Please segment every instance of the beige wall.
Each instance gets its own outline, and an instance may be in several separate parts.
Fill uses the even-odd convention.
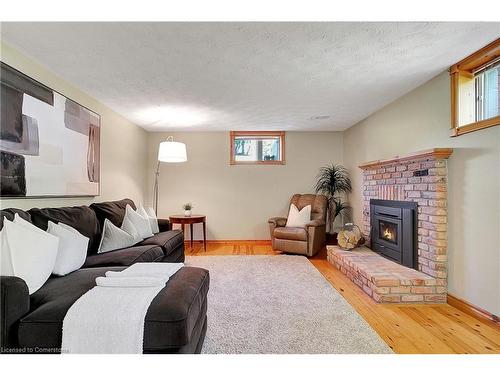
[[[41,207],[53,207],[67,205],[89,204],[95,201],[104,201],[129,197],[138,202],[142,202],[144,195],[146,175],[145,167],[147,163],[147,132],[117,114],[88,95],[58,77],[46,69],[7,45],[1,43],[1,60],[55,90],[101,115],[101,195],[94,198],[66,198],[22,199],[2,199],[0,203],[3,208],[12,207],[24,208]]]
[[[287,132],[286,137],[286,165],[275,166],[269,165],[229,165],[229,132],[186,133],[151,133],[149,140],[149,169],[150,193],[152,188],[158,148],[158,144],[172,134],[175,140],[186,143],[188,156],[187,163],[174,164],[162,163],[160,170],[160,194],[159,217],[166,217],[170,214],[182,213],[182,203],[190,202],[194,205],[193,213],[202,213],[207,215],[207,238],[220,240],[233,239],[243,240],[252,239],[269,239],[267,219],[273,216],[287,216],[290,196],[296,193],[312,193],[319,167],[332,163],[342,163],[342,134],[334,132],[325,133]],[[200,230],[194,229],[195,238],[200,238]]]
[[[344,160],[352,175],[354,190],[350,197],[356,223],[361,223],[362,204],[361,181],[362,173],[356,166],[363,162],[436,147],[451,147],[455,149],[448,162],[449,182],[449,218],[449,292],[493,313],[500,314],[500,126],[453,138],[449,138],[450,116],[450,94],[448,73],[443,73],[432,80],[397,100],[344,132]]]

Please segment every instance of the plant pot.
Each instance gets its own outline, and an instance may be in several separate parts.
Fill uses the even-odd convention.
[[[191,210],[185,210],[184,212],[184,216],[189,217],[191,216]]]
[[[326,244],[329,245],[336,245],[338,244],[337,239],[337,233],[335,232],[333,233],[326,233]]]

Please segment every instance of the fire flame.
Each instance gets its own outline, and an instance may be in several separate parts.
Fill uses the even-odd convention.
[[[392,240],[393,238],[393,233],[387,228],[386,228],[383,233],[384,238],[387,239]]]

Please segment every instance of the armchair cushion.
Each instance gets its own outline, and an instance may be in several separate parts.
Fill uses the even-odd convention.
[[[278,239],[292,240],[303,241],[307,241],[307,232],[304,228],[300,227],[277,227],[274,231],[274,237]]]

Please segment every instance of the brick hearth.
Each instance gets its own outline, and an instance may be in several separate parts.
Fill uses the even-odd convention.
[[[370,199],[379,199],[417,202],[418,207],[418,272],[385,259],[367,249],[350,252],[330,247],[328,254],[330,262],[334,264],[376,300],[380,302],[446,302],[447,270],[447,160],[453,149],[433,149],[404,156],[399,156],[386,160],[379,160],[359,165],[363,172],[363,221],[361,229],[369,245],[370,227]],[[383,286],[373,282],[372,277],[383,268],[388,283],[395,286]],[[406,284],[412,279],[423,280],[424,285]]]
[[[358,248],[350,251],[343,250],[336,246],[327,246],[327,259],[331,263],[377,302],[388,303],[435,303],[446,302],[446,287],[438,285],[436,278],[398,264],[384,258],[365,247]]]

